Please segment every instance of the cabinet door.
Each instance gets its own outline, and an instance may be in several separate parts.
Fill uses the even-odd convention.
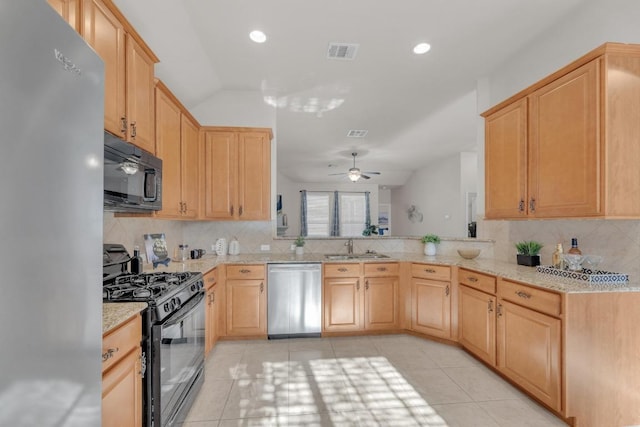
[[[69,23],[71,27],[79,33],[80,28],[78,20],[79,16],[78,12],[79,6],[79,0],[46,0],[56,12],[63,17],[64,20]]]
[[[485,121],[485,214],[488,219],[521,217],[526,215],[527,189],[526,185],[527,173],[527,99],[525,98],[502,109],[487,117]]]
[[[127,137],[126,119],[125,64],[126,59],[125,42],[125,31],[123,25],[101,0],[84,0],[82,8],[83,17],[81,34],[101,58],[104,62],[105,72],[105,97],[104,101],[105,107],[105,130],[123,138]]]
[[[481,292],[463,285],[459,285],[459,308],[458,312],[459,342],[469,351],[492,366],[496,365],[496,320],[495,313],[497,300],[495,296]]]
[[[227,306],[226,304],[227,316],[227,336],[233,336],[262,335],[266,334],[266,292],[264,280],[227,280],[226,284]]]
[[[120,427],[124,426],[141,427],[142,423],[142,381],[140,361],[140,350],[136,349],[123,358],[103,375],[102,380],[102,427]]]
[[[154,83],[154,62],[141,47],[131,36],[127,35],[126,42],[126,78],[127,88],[126,92],[128,128],[127,138],[130,142],[147,151],[155,154]]]
[[[156,146],[157,156],[163,160],[162,193],[162,211],[158,212],[158,217],[175,218],[181,218],[183,211],[181,191],[182,181],[181,142],[181,113],[180,109],[160,88],[156,88]]]
[[[330,278],[324,280],[324,290],[323,294],[324,304],[324,331],[357,331],[363,329],[363,322],[362,318],[363,304],[360,287],[360,282],[359,278]]]
[[[497,325],[498,329],[498,369],[541,401],[557,411],[561,410],[560,393],[561,320],[560,320],[508,302],[500,300]]]
[[[595,60],[587,64],[536,91],[530,95],[529,191],[530,215],[541,217],[562,217],[597,215],[601,212],[600,203],[601,194],[600,181],[600,90],[600,60]]]
[[[240,132],[239,137],[238,194],[238,220],[270,220],[270,185],[271,181],[270,164],[270,153],[271,149],[269,135],[265,132]]]
[[[184,205],[183,217],[188,218],[196,218],[199,210],[199,180],[200,176],[199,171],[199,132],[197,124],[192,121],[182,113],[181,130],[181,155],[182,185],[181,192]]]
[[[204,218],[217,219],[232,219],[237,209],[236,191],[237,183],[237,137],[235,132],[206,131],[204,137],[204,181],[202,189],[204,193],[202,199],[204,203],[202,215]]]
[[[365,329],[370,330],[382,330],[397,329],[399,320],[398,303],[398,277],[379,277],[377,278],[365,278]]]
[[[412,313],[411,322],[413,330],[430,335],[447,338],[450,337],[451,326],[451,296],[450,282],[443,282],[424,279],[412,278]]]

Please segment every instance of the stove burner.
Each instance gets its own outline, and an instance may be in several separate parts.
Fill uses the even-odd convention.
[[[191,280],[195,280],[194,273],[188,272],[177,272],[173,273],[163,272],[154,272],[156,273],[138,274],[127,274],[121,275],[103,284],[103,299],[111,301],[120,301],[131,300],[155,302],[165,298],[165,295],[172,295],[181,290]]]

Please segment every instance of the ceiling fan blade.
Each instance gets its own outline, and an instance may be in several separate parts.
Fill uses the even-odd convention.
[[[381,175],[381,172],[367,171],[363,172],[364,173],[374,175]]]
[[[346,175],[349,173],[335,173],[331,174],[328,174],[328,176],[342,175]]]
[[[366,179],[370,179],[370,177],[366,175],[362,174],[360,174],[360,177]]]

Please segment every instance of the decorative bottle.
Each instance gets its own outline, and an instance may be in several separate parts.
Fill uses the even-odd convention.
[[[552,255],[552,266],[559,269],[564,269],[563,248],[562,244],[558,243],[556,247],[556,249]]]
[[[578,246],[577,238],[572,238],[571,241],[571,247],[568,251],[569,254],[581,255],[582,253]]]
[[[131,273],[134,274],[138,274],[142,273],[142,260],[140,256],[139,250],[139,246],[134,246],[134,253],[132,258],[131,259]]]

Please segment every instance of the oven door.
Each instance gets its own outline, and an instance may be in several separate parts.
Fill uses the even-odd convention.
[[[204,293],[200,292],[192,298],[178,311],[161,323],[153,326],[154,330],[154,343],[155,351],[153,387],[154,401],[154,418],[157,426],[170,426],[174,424],[179,416],[185,416],[191,405],[203,381],[202,375],[204,362],[204,339],[205,318]]]

